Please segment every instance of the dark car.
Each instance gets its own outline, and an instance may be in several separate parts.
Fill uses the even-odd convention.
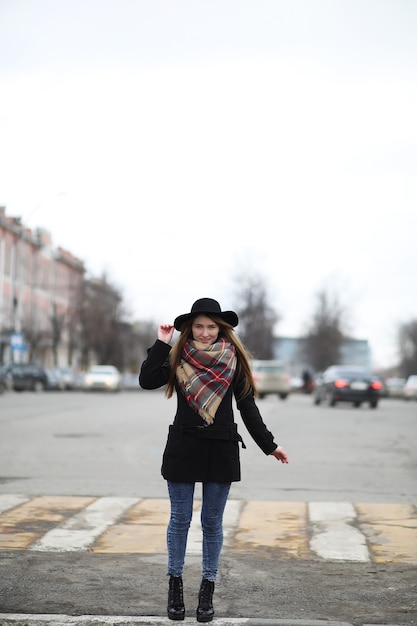
[[[7,372],[4,368],[0,368],[0,395],[5,392],[8,388],[8,383]]]
[[[35,391],[40,391],[45,390],[48,386],[48,377],[44,368],[37,364],[29,363],[24,364],[20,363],[18,364],[14,364],[10,366],[10,371],[12,378],[12,388],[16,391],[30,390]]]
[[[381,395],[382,383],[372,372],[365,368],[357,366],[333,365],[328,368],[319,376],[315,378],[314,393],[314,403],[317,405],[324,401],[330,406],[335,406],[337,402],[348,402],[352,403],[354,407],[360,407],[362,403],[369,403],[370,408],[376,408]]]

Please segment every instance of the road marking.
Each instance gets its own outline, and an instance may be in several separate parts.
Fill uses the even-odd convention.
[[[86,497],[62,496],[40,496],[33,498],[6,512],[0,516],[0,549],[5,550],[20,550],[29,549],[31,545],[43,536],[52,528],[63,522],[76,511],[81,511],[96,498]]]
[[[160,500],[144,499],[138,501],[121,516],[118,522],[108,527],[91,548],[91,552],[102,553],[113,553],[126,554],[130,553],[155,554],[166,552],[166,528],[169,516],[169,499]]]
[[[244,550],[264,549],[275,558],[321,558],[329,561],[388,562],[417,564],[417,507],[413,505],[334,502],[289,502],[228,500],[224,517],[224,554],[231,554]],[[169,499],[63,496],[29,496],[14,494],[0,496],[0,550],[28,550],[45,552],[88,551],[93,553],[132,554],[166,554],[166,530],[169,517]],[[201,499],[195,498],[193,516],[188,538],[187,554],[201,555],[202,537],[200,518],[201,510]]]
[[[359,523],[370,544],[370,548],[374,561],[379,563],[391,561],[417,563],[417,528],[416,507],[409,505],[381,504],[355,504],[358,514]]]
[[[89,505],[82,511],[70,518],[61,526],[51,530],[45,534],[43,538],[36,542],[31,548],[31,550],[38,551],[46,551],[50,552],[57,551],[74,551],[87,549],[93,542],[98,537],[112,524],[117,520],[124,511],[138,502],[138,498],[118,497],[101,497]]]
[[[7,494],[3,495],[0,495],[0,514],[21,504],[28,501],[30,499],[23,495],[17,494]]]
[[[134,506],[120,518],[119,522],[109,527],[95,543],[90,551],[104,553],[138,553],[149,554],[166,552],[166,531],[169,518],[170,508],[168,499],[160,500],[145,499]],[[187,545],[187,554],[201,555],[202,535],[200,518],[201,512],[201,501],[194,500],[193,515],[189,531]],[[229,500],[226,505],[223,527],[225,545],[232,539],[235,528],[238,524],[240,512],[243,505],[242,501]]]
[[[366,539],[362,532],[356,528],[352,524],[356,517],[356,512],[351,503],[343,502],[311,502],[308,506],[309,518],[313,526],[313,535],[310,541],[310,547],[317,555],[325,559],[335,561],[351,561],[366,562],[370,560],[369,552],[366,543]]]
[[[306,504],[298,502],[251,501],[245,503],[239,522],[239,526],[235,532],[234,547],[238,549],[248,549],[256,547],[270,547],[281,557],[305,557],[308,553],[308,542],[306,512]]]

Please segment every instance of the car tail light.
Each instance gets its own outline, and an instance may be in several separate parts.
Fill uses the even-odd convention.
[[[379,381],[373,381],[370,386],[372,389],[376,390],[380,390],[382,387],[382,383]]]
[[[348,382],[346,380],[342,379],[338,379],[334,382],[334,386],[337,388],[343,388],[347,386],[348,386]]]

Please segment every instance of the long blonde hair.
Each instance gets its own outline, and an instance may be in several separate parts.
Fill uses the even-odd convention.
[[[242,400],[253,391],[256,398],[257,392],[250,364],[251,354],[249,353],[233,330],[233,326],[224,321],[221,317],[205,314],[219,326],[219,338],[223,337],[235,347],[237,358],[237,375],[242,377],[244,381],[243,387],[239,392],[238,400]],[[170,365],[170,373],[165,392],[167,398],[172,397],[175,387],[176,371],[178,366],[180,365],[183,348],[187,341],[192,339],[192,326],[194,318],[191,318],[182,325],[179,337],[172,347],[169,357]]]

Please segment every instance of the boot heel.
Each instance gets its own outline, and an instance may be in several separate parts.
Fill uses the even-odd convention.
[[[203,578],[200,588],[199,595],[199,600],[198,607],[196,613],[196,618],[198,622],[203,622],[203,623],[212,621],[214,616],[213,600],[213,596],[215,584],[214,582]]]
[[[185,609],[183,597],[183,582],[181,576],[170,576],[169,582],[167,614],[169,619],[174,620],[184,620],[185,616]]]

